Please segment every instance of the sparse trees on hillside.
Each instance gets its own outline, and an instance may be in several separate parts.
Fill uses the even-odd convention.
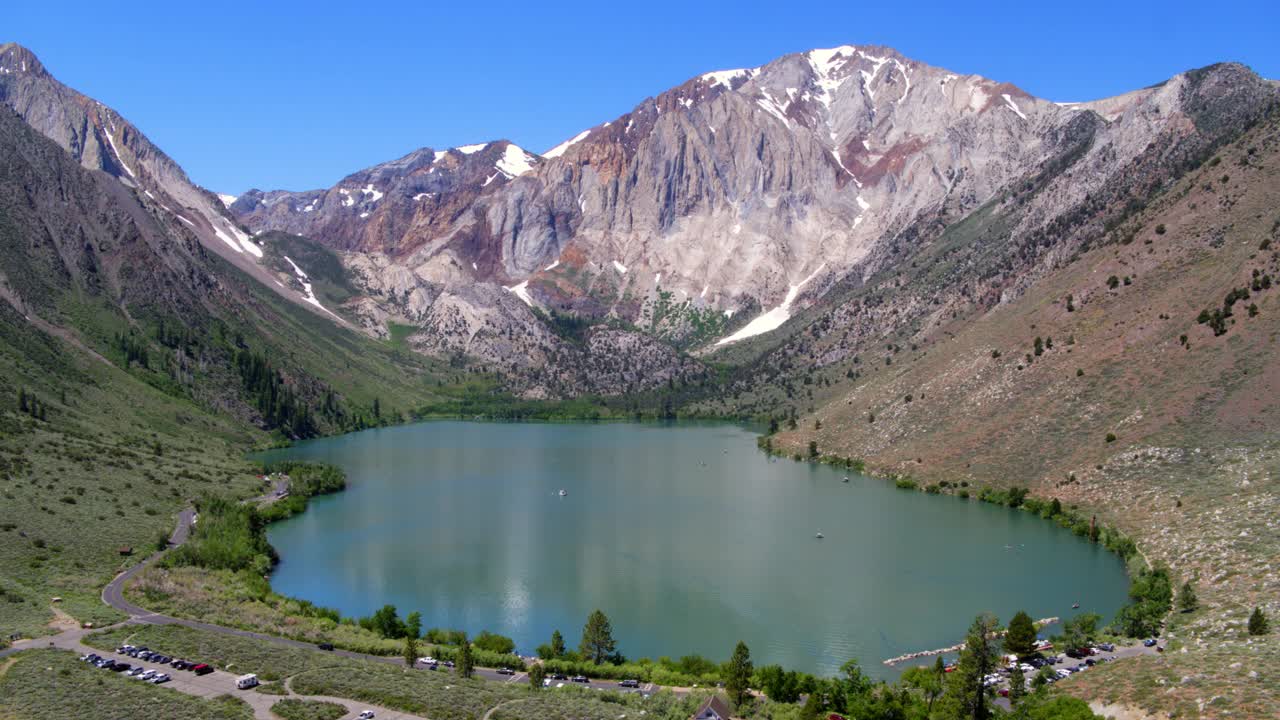
[[[1260,636],[1268,634],[1269,630],[1269,622],[1263,610],[1259,607],[1255,607],[1248,621],[1248,633],[1252,636]]]
[[[1198,598],[1190,582],[1188,580],[1180,589],[1177,598],[1176,603],[1179,610],[1184,613],[1191,612],[1198,608]]]

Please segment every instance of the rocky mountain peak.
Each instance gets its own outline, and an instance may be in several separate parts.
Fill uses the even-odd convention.
[[[30,74],[37,75],[47,75],[47,71],[34,53],[26,47],[12,42],[0,44],[0,75]]]

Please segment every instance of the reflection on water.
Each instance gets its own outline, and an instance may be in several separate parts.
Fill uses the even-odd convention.
[[[859,477],[842,484],[843,471],[787,461],[769,462],[755,447],[755,435],[733,425],[519,424],[432,422],[314,441],[268,455],[333,461],[347,470],[351,487],[344,493],[315,500],[308,512],[272,527],[269,537],[283,558],[271,581],[276,591],[340,609],[345,615],[366,615],[386,603],[423,613],[424,627],[487,629],[511,636],[527,654],[558,628],[573,645],[589,612],[598,607],[611,617],[621,652],[632,657],[698,653],[722,661],[740,638],[748,643],[756,662],[829,673],[852,657],[881,676],[885,657],[958,642],[975,614],[989,610],[1006,619],[1021,608],[1037,617],[1070,615],[1072,602],[1109,618],[1124,601],[1127,584],[1120,559],[1045,521],[1000,507],[897,490],[890,483]]]

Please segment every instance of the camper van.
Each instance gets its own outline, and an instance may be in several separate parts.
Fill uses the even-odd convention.
[[[259,681],[256,674],[247,674],[237,678],[236,683],[237,688],[243,690],[252,688],[258,685]]]

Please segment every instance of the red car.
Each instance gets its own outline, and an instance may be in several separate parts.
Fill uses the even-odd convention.
[[[207,664],[200,663],[193,666],[191,669],[196,675],[204,675],[212,673],[215,670]]]

